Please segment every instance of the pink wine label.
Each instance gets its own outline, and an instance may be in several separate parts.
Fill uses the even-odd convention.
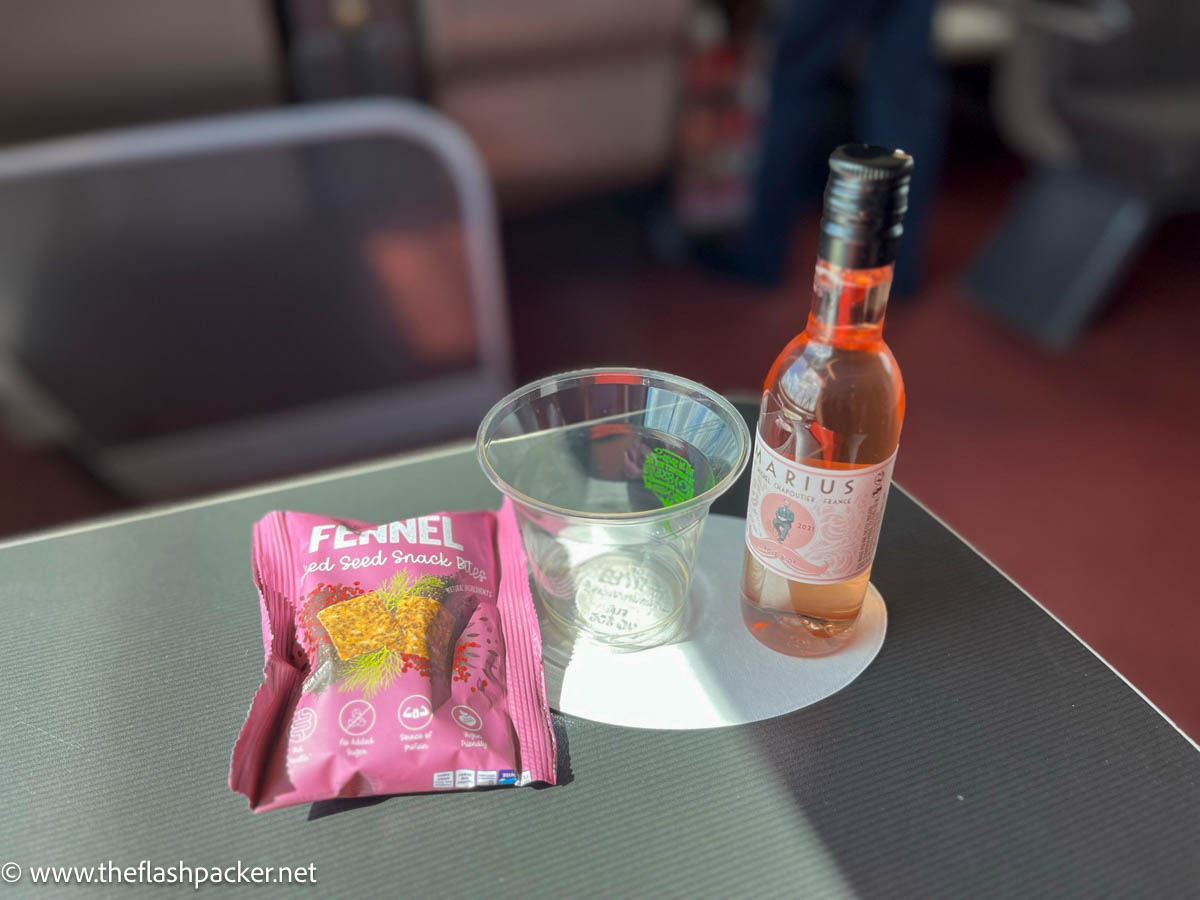
[[[868,570],[874,557],[896,453],[877,465],[845,470],[827,469],[799,463],[771,449],[757,435],[747,516],[746,544],[751,553],[769,570],[795,581],[817,584],[842,582]]]

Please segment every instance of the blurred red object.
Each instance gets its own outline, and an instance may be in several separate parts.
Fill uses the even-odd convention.
[[[702,6],[695,13],[692,45],[684,65],[677,135],[678,158],[674,181],[674,211],[677,225],[686,233],[732,231],[743,223],[749,213],[751,187],[762,109],[762,41],[756,32],[730,33],[723,15],[714,8]]]

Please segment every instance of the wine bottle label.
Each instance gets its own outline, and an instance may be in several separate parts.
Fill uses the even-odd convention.
[[[853,469],[829,469],[807,465],[788,458],[766,445],[757,434],[747,516],[746,544],[749,550],[766,568],[789,579],[814,584],[838,583],[854,577],[869,569],[875,553],[896,453],[879,464]]]

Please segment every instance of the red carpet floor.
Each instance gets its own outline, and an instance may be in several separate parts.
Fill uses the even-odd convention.
[[[1200,329],[1199,219],[1178,222],[1157,237],[1118,290],[1111,306],[1073,351],[1052,357],[1005,330],[969,304],[959,274],[998,221],[1017,177],[988,165],[953,172],[934,218],[928,282],[918,296],[891,308],[885,333],[903,368],[909,408],[895,478],[1043,603],[1188,732],[1200,738],[1200,599],[1193,546],[1200,532],[1194,521],[1200,504],[1200,354],[1194,348]],[[586,254],[566,250],[588,240],[583,225],[532,238],[514,235],[511,288],[520,380],[579,365],[621,363],[675,371],[725,391],[757,391],[773,357],[805,320],[816,231],[810,226],[797,242],[795,276],[786,288],[765,292],[739,287],[688,269],[647,262],[616,265],[611,247]]]

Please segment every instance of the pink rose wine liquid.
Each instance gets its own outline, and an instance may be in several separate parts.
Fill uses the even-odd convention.
[[[866,593],[904,413],[905,394],[898,366],[881,333],[912,164],[910,156],[881,148],[847,144],[832,154],[812,306],[805,330],[785,347],[766,376],[755,445],[741,591],[742,617],[753,636],[779,652],[802,656],[826,655],[845,644],[860,613]]]

